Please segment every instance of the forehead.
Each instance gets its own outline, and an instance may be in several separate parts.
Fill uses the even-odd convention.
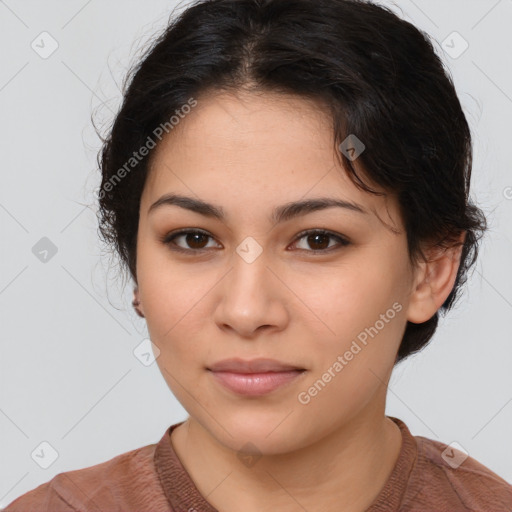
[[[243,92],[210,94],[197,98],[197,104],[162,140],[153,151],[150,162],[150,169],[143,196],[143,203],[147,204],[156,200],[163,194],[170,192],[186,193],[217,204],[229,202],[234,206],[257,205],[268,210],[286,202],[329,196],[363,204],[369,210],[386,212],[385,217],[396,214],[394,198],[371,195],[355,186],[347,175],[335,153],[332,118],[323,104],[295,96],[270,93],[251,93]],[[355,161],[359,175],[366,176]]]
[[[333,146],[331,120],[327,111],[318,103],[295,96],[274,93],[218,92],[204,95],[197,99],[197,105],[186,115],[180,121],[155,149],[154,161],[173,153],[183,157],[188,150],[187,158],[210,159],[213,164],[216,160],[237,159],[247,164],[249,158],[267,161],[278,156],[289,161],[306,157],[318,160],[321,153],[332,153]]]

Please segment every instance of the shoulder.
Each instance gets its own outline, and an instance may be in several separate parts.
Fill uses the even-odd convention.
[[[151,444],[119,455],[107,461],[85,468],[60,473],[56,475],[49,481],[22,495],[9,504],[3,511],[8,512],[36,511],[45,512],[95,511],[110,510],[136,510],[149,504],[151,500],[157,500],[161,489],[154,465],[153,460],[156,444]]]
[[[502,478],[485,466],[465,453],[447,444],[420,436],[415,436],[418,452],[418,458],[413,472],[410,479],[410,483],[414,489],[414,503],[427,505],[438,510],[448,510],[475,511],[488,510],[508,512],[512,511],[512,486]]]

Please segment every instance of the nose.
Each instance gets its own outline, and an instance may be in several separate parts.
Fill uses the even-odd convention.
[[[279,272],[270,267],[271,263],[267,259],[262,252],[254,261],[249,262],[235,252],[232,267],[216,288],[218,295],[214,315],[214,319],[219,328],[225,331],[233,331],[239,338],[252,339],[259,335],[263,330],[272,331],[280,331],[285,328],[289,319],[289,312],[285,305],[290,302],[289,297],[290,292],[277,276]]]

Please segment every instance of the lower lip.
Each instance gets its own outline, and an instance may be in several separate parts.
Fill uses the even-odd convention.
[[[236,393],[248,396],[260,396],[271,392],[291,382],[304,373],[304,370],[294,370],[292,371],[256,373],[247,374],[227,372],[223,371],[211,372],[218,381],[227,388]]]

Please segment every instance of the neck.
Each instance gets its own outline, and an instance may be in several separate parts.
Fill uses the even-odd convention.
[[[383,410],[364,410],[342,426],[317,442],[290,453],[274,455],[263,455],[253,466],[244,465],[235,452],[220,443],[194,419],[190,418],[174,430],[171,439],[175,451],[200,492],[212,506],[224,512],[239,511],[242,507],[245,512],[279,510],[285,512],[294,512],[300,510],[322,510],[328,512],[342,509],[347,512],[363,512],[374,501],[391,473],[399,454],[402,440],[399,428],[393,421],[386,417]]]

